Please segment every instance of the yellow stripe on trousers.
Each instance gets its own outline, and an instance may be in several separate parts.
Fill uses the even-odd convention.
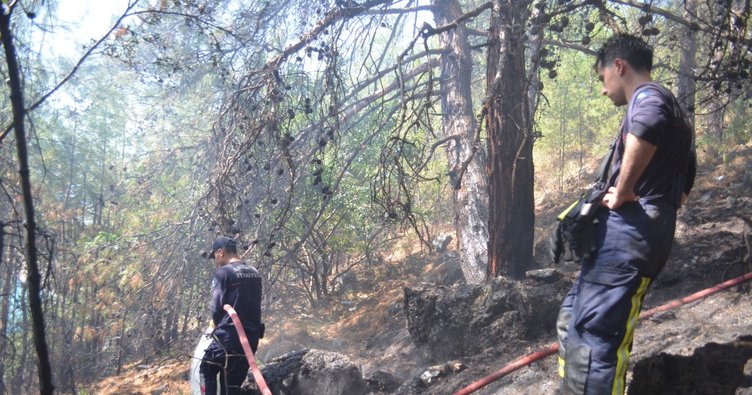
[[[642,305],[644,297],[651,282],[651,278],[643,277],[640,285],[632,298],[632,304],[629,316],[627,320],[625,336],[617,351],[617,363],[615,373],[612,395],[620,395],[624,394],[625,388],[625,383],[626,371],[629,359],[630,351],[633,339],[634,331]]]

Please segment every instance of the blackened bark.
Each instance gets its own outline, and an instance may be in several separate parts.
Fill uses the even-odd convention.
[[[450,178],[453,184],[454,224],[461,260],[461,267],[467,283],[476,284],[483,282],[486,276],[488,237],[488,207],[486,161],[485,151],[479,147],[476,138],[478,127],[473,111],[471,83],[472,75],[472,57],[464,24],[459,24],[456,28],[445,31],[438,37],[444,50],[440,58],[442,99],[442,121],[444,137],[455,135],[459,137],[448,144],[446,151],[449,163]],[[458,0],[433,0],[434,19],[438,25],[446,25],[460,17],[463,13]],[[467,161],[467,170],[463,173],[461,169]]]
[[[487,78],[489,97],[487,121],[489,159],[488,163],[489,185],[489,250],[488,277],[503,275],[520,279],[532,261],[534,227],[532,133],[532,123],[529,117],[525,63],[525,28],[529,15],[530,0],[497,0],[494,4],[494,11],[490,32],[493,42],[488,54]]]
[[[47,343],[45,337],[45,326],[41,300],[40,278],[36,245],[36,226],[30,178],[24,121],[25,112],[23,94],[18,63],[10,27],[12,12],[14,8],[11,4],[0,14],[0,32],[7,62],[15,134],[26,220],[27,280],[30,312],[32,317],[34,341],[37,357],[39,388],[41,394],[52,394],[54,389],[52,380]]]

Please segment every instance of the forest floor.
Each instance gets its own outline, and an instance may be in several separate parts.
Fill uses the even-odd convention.
[[[317,308],[288,313],[286,317],[265,315],[268,336],[260,344],[258,358],[265,360],[301,348],[316,348],[340,352],[361,366],[364,377],[369,377],[380,369],[408,380],[424,370],[430,365],[420,360],[408,334],[402,308],[403,288],[424,282],[441,283],[447,274],[447,267],[456,262],[456,254],[451,252],[426,256],[414,250],[390,258],[380,267],[370,268],[372,280],[359,282],[358,287],[339,301]],[[752,238],[752,169],[752,145],[747,145],[726,156],[725,164],[705,167],[699,174],[690,202],[680,213],[673,252],[669,262],[648,293],[643,311],[683,297],[752,271],[752,263],[743,261],[751,252],[749,243]],[[688,356],[709,342],[727,343],[752,334],[752,281],[695,302],[654,316],[638,324],[630,365],[629,382],[634,364],[646,358],[663,353]],[[136,363],[126,366],[121,375],[110,377],[87,388],[88,392],[98,394],[190,394],[188,379],[190,355],[196,339],[187,339],[184,344],[179,344],[173,349],[184,350],[176,356],[155,360],[148,364]],[[555,341],[553,322],[550,337],[534,342],[520,343],[515,352],[502,355],[492,350],[461,360],[462,370],[440,380],[425,393],[448,394],[499,369],[509,362],[542,348]],[[551,356],[502,378],[481,390],[478,394],[553,394],[558,385],[556,357]],[[552,218],[559,207],[540,204],[537,218]],[[539,219],[539,240],[543,238],[551,224]],[[736,394],[752,394],[752,383],[745,382]],[[565,275],[576,276],[577,267],[560,266]],[[752,362],[745,367],[748,382],[752,374]]]

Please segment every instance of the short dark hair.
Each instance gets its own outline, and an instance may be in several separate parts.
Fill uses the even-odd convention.
[[[611,64],[617,57],[627,61],[632,68],[638,72],[651,72],[653,64],[653,49],[641,38],[628,34],[622,33],[618,33],[607,40],[597,53],[594,67],[597,72],[599,66],[605,67]]]

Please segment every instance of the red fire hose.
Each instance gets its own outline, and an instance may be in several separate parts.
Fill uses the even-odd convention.
[[[236,312],[232,306],[225,304],[223,307],[231,318],[238,334],[247,359],[249,363],[253,375],[260,392],[264,395],[272,395],[272,393],[268,387],[262,374],[255,360],[255,357],[249,343],[243,326]]]
[[[555,353],[558,351],[559,347],[558,343],[552,343],[540,350],[512,362],[501,369],[455,392],[453,395],[468,395],[503,377],[512,372]],[[715,286],[695,293],[683,298],[674,300],[655,308],[646,311],[640,314],[639,319],[647,318],[659,312],[670,310],[706,297],[741,283],[752,279],[752,271],[739,277],[726,281]]]
[[[649,310],[642,312],[639,317],[641,319],[648,318],[659,312],[670,310],[692,302],[716,293],[738,284],[752,279],[752,272],[733,279],[728,280],[715,286],[695,293],[684,298],[671,301],[665,304]]]

